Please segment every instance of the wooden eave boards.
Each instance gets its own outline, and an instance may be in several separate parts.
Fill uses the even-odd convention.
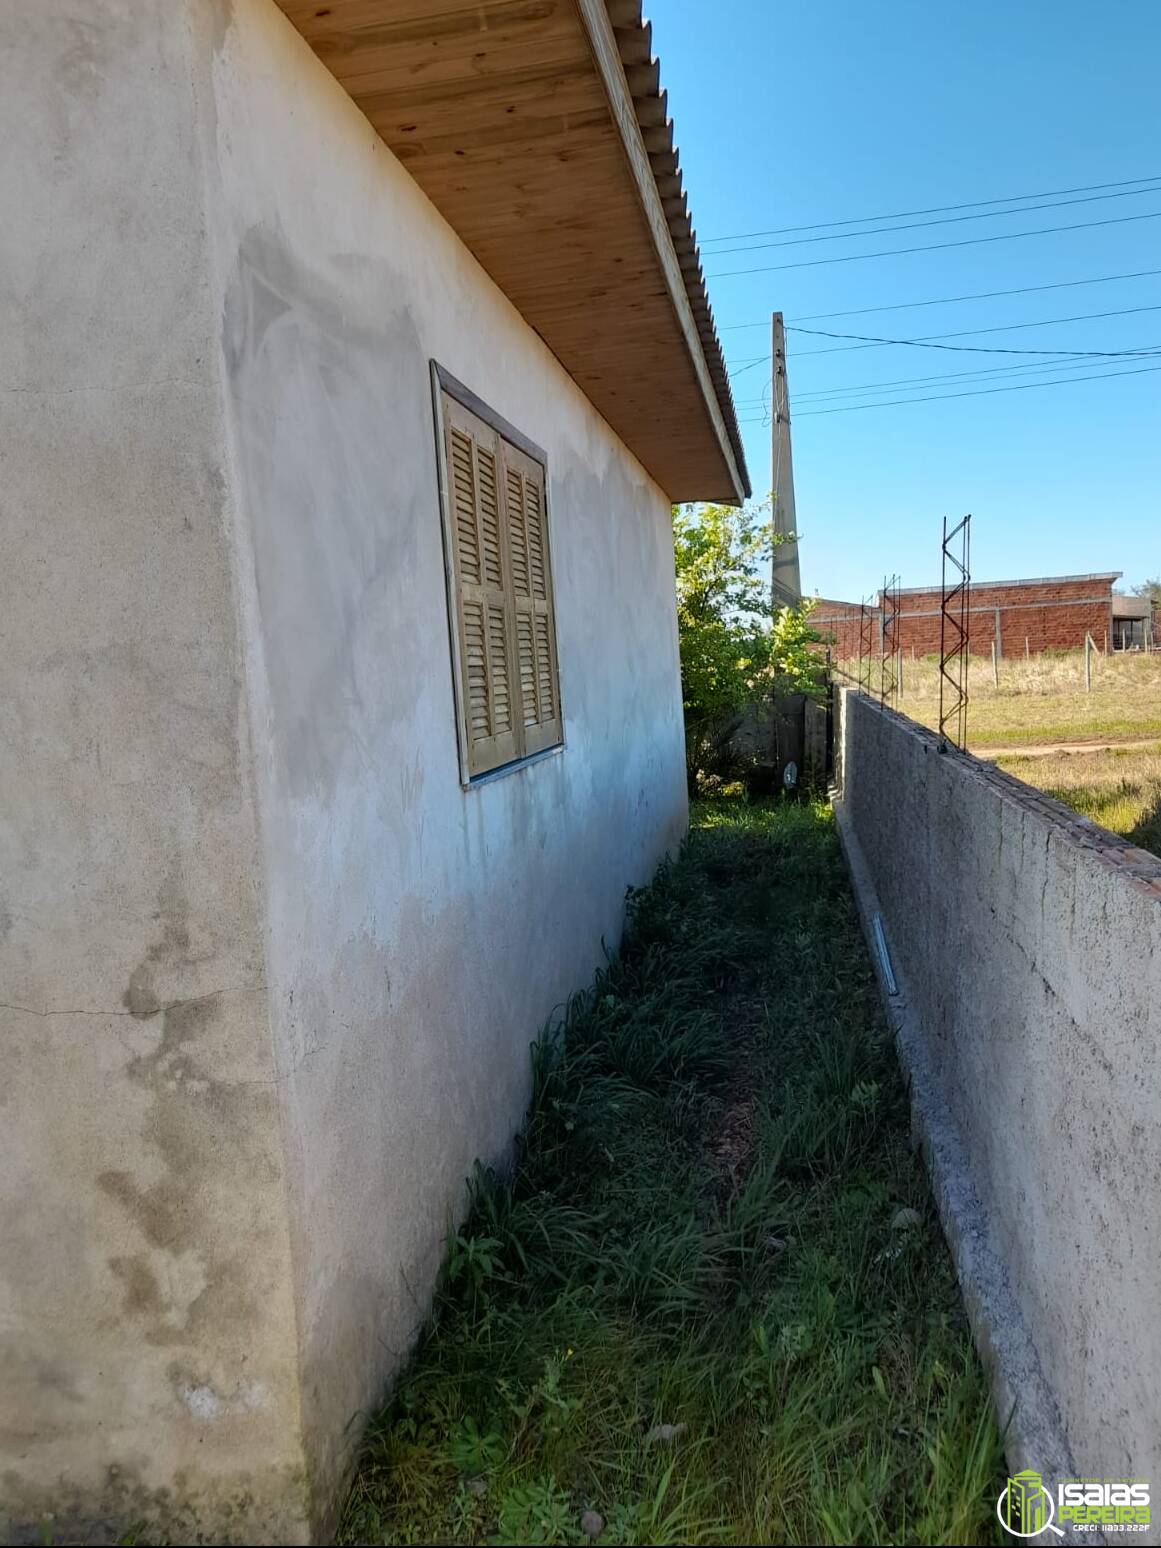
[[[729,386],[706,295],[648,26],[641,24],[640,0],[276,0],[279,5],[481,263],[672,500],[738,500],[750,491]]]

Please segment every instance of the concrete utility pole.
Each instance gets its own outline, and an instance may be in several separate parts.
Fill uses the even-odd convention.
[[[789,399],[783,315],[775,311],[772,320],[772,419],[773,521],[775,537],[797,532],[792,462]],[[776,543],[773,558],[772,594],[774,607],[797,606],[802,600],[800,569],[797,539]]]

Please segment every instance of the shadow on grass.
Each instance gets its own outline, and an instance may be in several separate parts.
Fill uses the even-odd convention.
[[[1129,832],[1128,836],[1131,842],[1161,857],[1161,794],[1156,794],[1152,802]]]
[[[1161,856],[1161,793],[1155,780],[1146,782],[1123,778],[1116,783],[1069,784],[1049,784],[1043,787],[1049,795],[1112,832],[1127,838],[1133,844]],[[1008,770],[1027,783],[1034,784],[1035,765],[1033,760],[1021,760],[1030,767],[1014,767],[1012,762],[1005,764]]]

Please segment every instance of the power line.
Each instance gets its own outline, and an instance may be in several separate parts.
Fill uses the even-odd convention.
[[[949,242],[922,245],[901,249],[882,250],[874,252],[804,260],[773,266],[764,266],[747,270],[719,271],[706,277],[711,279],[768,273],[808,267],[867,260],[887,256],[896,256],[1005,241],[1040,235],[1087,229],[1161,218],[1161,211],[1127,216],[1106,218],[1100,220],[1012,233],[1001,233]]]
[[[963,372],[936,373],[915,378],[893,379],[886,382],[857,384],[799,395],[808,402],[815,403],[845,396],[856,396],[893,390],[901,386],[928,386],[947,381],[962,381],[970,378],[987,380],[1010,375],[1028,375],[1060,371],[1081,370],[1089,367],[1089,361],[1069,362],[1054,360],[1049,362],[1028,363],[1001,367],[989,367]]]
[[[873,345],[896,345],[954,351],[1046,356],[1053,355],[1090,358],[1135,357],[1161,349],[1161,344],[1152,344],[1127,350],[1103,351],[1055,349],[1049,350],[1033,350],[991,346],[969,346],[935,342],[931,339],[893,339],[874,336],[862,336],[796,326],[787,330],[810,335],[854,340]]]
[[[913,216],[947,213],[991,204],[1014,203],[1037,198],[1050,198],[1076,193],[1088,193],[1109,189],[1124,188],[1143,183],[1152,183],[1161,179],[1161,174],[1097,185],[1089,185],[1059,190],[1043,190],[1033,193],[971,201],[950,206],[933,207],[825,222],[745,233],[726,234],[702,240],[701,244],[749,239],[833,228],[841,225],[866,224],[889,219],[907,219]]]
[[[1091,359],[1123,359],[1148,358],[1161,351],[1161,342],[1120,351],[1083,351],[1063,349],[1033,350],[991,346],[969,346],[936,342],[935,337],[919,339],[891,339],[826,332],[822,330],[795,328],[791,331],[829,337],[858,339],[868,345],[903,346],[935,349],[950,352],[967,352],[1042,357],[1052,364],[1064,364],[1069,358],[1081,362]],[[745,373],[766,362],[770,356],[763,355],[744,362],[729,374],[731,379]],[[799,399],[815,395],[808,390],[798,395]],[[836,352],[824,350],[803,352],[809,354]],[[992,328],[980,332],[997,331]]]
[[[807,245],[890,233],[1022,214],[1057,208],[1161,192],[1161,186],[1152,185],[1147,187],[1028,205],[1015,209],[988,211],[973,214],[959,215],[882,227],[872,232],[850,231],[803,237],[795,237],[781,241],[756,243],[746,246],[716,249],[713,257],[756,252],[794,245]]]
[[[1072,360],[1053,359],[1049,361],[1024,362],[1010,365],[981,367],[960,371],[934,373],[924,376],[854,384],[826,389],[805,390],[796,394],[796,403],[827,401],[837,398],[889,391],[902,386],[915,386],[974,379],[992,379],[1014,375],[1034,375],[1048,372],[1082,370],[1091,366],[1088,359]],[[735,400],[735,406],[744,412],[765,411],[767,406],[763,398]]]
[[[1088,363],[1084,360],[1069,362],[1063,359],[1046,361],[1030,361],[1004,365],[990,365],[948,372],[938,372],[919,377],[897,378],[852,384],[820,389],[806,389],[796,393],[796,402],[809,398],[829,397],[839,394],[940,380],[1034,372],[1058,369],[1084,368]],[[747,399],[735,399],[735,406],[746,408],[765,406],[762,399],[755,397]]]
[[[1018,374],[1028,375],[1056,371],[1069,371],[1087,368],[1091,362],[1084,360],[1066,361],[1054,359],[1050,361],[1031,362],[1002,366],[990,366],[961,371],[935,373],[925,376],[857,384],[803,392],[796,395],[799,402],[826,400],[838,397],[893,390],[900,386],[913,386],[975,378],[985,379]],[[745,405],[750,408],[757,406],[759,400],[752,400]]]
[[[861,410],[935,401],[947,401],[957,398],[1036,389],[1060,385],[1069,385],[1079,382],[1131,376],[1161,371],[1161,365],[1119,371],[1098,373],[1044,382],[1034,382],[915,397],[910,399],[896,400],[801,410],[796,417],[852,412]]]
[[[1007,331],[1014,331],[1073,322],[1092,320],[1157,311],[1161,311],[1161,303],[1143,306],[1119,309],[1091,314],[1077,314],[1062,318],[1018,322],[960,331],[939,335],[922,336],[906,342],[923,343],[932,340],[942,340]],[[797,358],[824,353],[842,352],[880,347],[879,343],[859,343],[798,352]],[[787,324],[788,331],[811,333],[823,332]],[[1052,351],[1052,353],[1068,354],[1079,353],[1074,351]],[[857,337],[852,334],[844,337]]]
[[[989,379],[1017,375],[1030,375],[1048,372],[1086,369],[1091,365],[1088,360],[1073,361],[1053,360],[1047,362],[1039,361],[1000,366],[988,366],[959,371],[933,373],[917,377],[888,379],[884,381],[866,382],[823,389],[808,390],[796,394],[796,403],[825,401],[837,398],[894,390],[901,386],[915,386],[973,379]],[[765,402],[757,398],[736,401],[734,405],[745,413],[767,408]]]
[[[1161,269],[1157,269],[1035,286],[943,298],[937,298],[819,314],[809,314],[788,319],[792,323],[850,317],[901,310],[1050,291],[1061,288],[1071,288],[1160,275]],[[727,325],[718,331],[736,331],[755,328],[769,328],[770,322],[767,317],[757,322]]]
[[[1031,362],[1002,366],[990,366],[961,371],[934,373],[924,376],[854,384],[826,389],[807,390],[797,394],[798,404],[807,402],[813,405],[845,397],[854,397],[890,391],[901,386],[926,386],[969,379],[991,380],[1012,375],[1035,375],[1050,372],[1083,370],[1092,364],[1086,359],[1069,361],[1055,359],[1045,362]],[[760,409],[765,415],[767,405],[763,399],[755,398],[737,401],[735,405],[747,414]],[[739,423],[756,423],[760,421],[741,419]]]

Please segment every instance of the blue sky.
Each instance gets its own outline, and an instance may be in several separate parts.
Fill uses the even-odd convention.
[[[1161,218],[918,254],[731,277],[725,271],[1161,211],[1161,3],[1123,0],[1096,7],[1073,0],[983,0],[956,6],[924,0],[646,0],[716,318],[731,367],[755,493],[770,488],[770,431],[761,424],[769,364],[743,365],[769,351],[769,313],[780,308],[788,317],[1161,269]],[[1021,363],[1021,358],[897,347],[807,355],[840,341],[790,334],[789,372],[804,590],[857,599],[897,570],[906,586],[938,579],[940,518],[973,512],[973,574],[979,579],[1123,569],[1125,586],[1161,572],[1161,373],[847,413],[807,415],[806,409],[855,400],[809,398],[827,389]],[[1112,351],[1161,344],[1161,273],[1150,277],[951,305],[811,322],[809,326],[855,333],[910,337],[1136,307],[1159,310],[957,341],[1007,347]],[[735,234],[1155,177],[1157,192],[888,235],[717,255]],[[977,378],[881,394],[883,398],[1035,380],[1035,375]],[[1046,377],[1161,365],[1158,361],[1093,362]]]

